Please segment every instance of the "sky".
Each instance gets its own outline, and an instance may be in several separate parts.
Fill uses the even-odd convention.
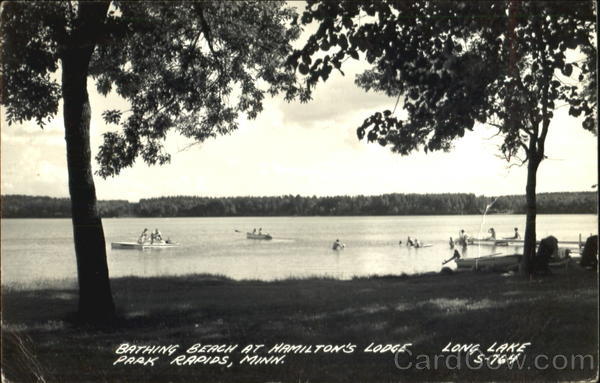
[[[144,198],[177,195],[218,196],[333,195],[374,195],[388,193],[471,193],[490,196],[525,193],[526,167],[512,166],[499,156],[500,137],[494,137],[495,129],[480,125],[457,141],[452,151],[430,153],[416,152],[408,156],[400,156],[381,146],[357,140],[356,129],[372,112],[393,108],[396,101],[381,94],[363,91],[354,84],[354,76],[366,67],[364,63],[357,62],[345,67],[345,77],[335,71],[326,84],[320,83],[311,102],[304,104],[298,102],[286,103],[281,97],[265,98],[264,111],[254,120],[240,120],[240,129],[232,134],[190,146],[193,141],[177,136],[169,136],[166,145],[172,156],[171,164],[149,167],[141,160],[114,178],[104,179],[94,176],[98,199],[123,199],[134,201]],[[1,193],[68,197],[68,185],[63,122],[61,112],[42,130],[33,122],[8,126],[1,111]],[[537,192],[574,191],[590,191],[597,182],[597,138],[581,128],[581,120],[568,116],[568,107],[556,110],[547,139],[546,152],[548,159],[541,163],[538,173]],[[123,106],[123,101],[114,95],[107,98],[96,93],[92,80],[88,85],[92,107],[91,144],[94,157],[101,142],[101,134],[109,129],[100,116],[104,109]]]

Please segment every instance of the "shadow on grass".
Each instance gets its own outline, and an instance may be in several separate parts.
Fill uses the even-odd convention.
[[[596,330],[598,293],[595,273],[572,271],[532,281],[489,273],[466,273],[458,275],[383,276],[342,281],[326,278],[294,279],[271,282],[251,281],[235,281],[221,276],[201,275],[181,277],[141,278],[118,278],[111,282],[120,317],[110,327],[101,329],[77,326],[67,319],[77,305],[77,294],[73,289],[3,290],[3,362],[6,378],[13,381],[61,381],[134,381],[354,381],[491,379],[496,380],[578,380],[595,376],[595,371],[453,371],[446,368],[425,371],[397,369],[391,353],[374,355],[362,351],[371,343],[395,344],[412,343],[412,353],[438,354],[448,342],[479,343],[484,347],[497,342],[532,342],[528,354],[593,354],[598,362]],[[154,345],[179,344],[181,354],[194,343],[213,344],[264,344],[266,348],[282,342],[307,345],[328,344],[355,344],[357,350],[352,354],[288,355],[283,365],[259,366],[238,365],[239,353],[232,368],[217,366],[172,367],[168,356],[158,368],[112,367],[116,348],[122,343]]]

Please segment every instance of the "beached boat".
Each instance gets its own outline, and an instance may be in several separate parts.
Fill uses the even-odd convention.
[[[457,268],[467,268],[471,269],[490,268],[505,268],[514,267],[518,266],[520,261],[521,255],[519,254],[513,254],[511,255],[493,255],[474,258],[464,258],[456,259]]]
[[[131,242],[111,242],[111,248],[116,249],[135,249],[139,250],[148,249],[157,249],[170,248],[179,246],[177,243],[161,241],[161,242],[150,243],[150,242],[143,243]]]
[[[269,234],[259,234],[247,232],[247,239],[264,240],[271,240],[272,238],[273,237]]]

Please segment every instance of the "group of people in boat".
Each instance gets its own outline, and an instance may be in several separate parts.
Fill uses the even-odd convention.
[[[145,243],[149,240],[151,244],[155,243],[163,242],[163,238],[161,232],[160,232],[157,227],[154,232],[152,232],[148,233],[148,229],[146,227],[141,234],[138,239],[138,243],[141,244]]]
[[[514,233],[512,236],[508,237],[504,237],[501,239],[510,240],[514,240],[521,239],[520,233],[518,232],[518,228],[514,227]],[[497,239],[495,230],[492,226],[487,232],[491,235],[485,239],[487,240],[495,240]]]
[[[252,232],[252,234],[258,235],[262,235],[263,234],[262,232],[262,228],[259,228],[258,231],[258,233],[255,227]]]
[[[474,238],[472,238],[466,233],[464,229],[461,229],[456,240],[450,237],[449,242],[450,248],[454,248],[457,244],[465,247],[469,244],[473,243]],[[502,240],[516,240],[521,239],[521,237],[517,227],[515,227],[513,236],[507,237],[503,237]],[[497,240],[495,228],[491,227],[488,231],[490,235],[484,240]]]

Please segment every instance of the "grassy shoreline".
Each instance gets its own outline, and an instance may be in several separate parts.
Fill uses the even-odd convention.
[[[597,274],[576,267],[532,280],[495,273],[465,273],[357,278],[347,281],[324,278],[292,279],[271,282],[231,280],[220,276],[200,275],[183,277],[117,278],[111,282],[120,317],[111,329],[80,328],[65,319],[76,308],[77,294],[73,288],[22,290],[2,288],[3,372],[8,381],[36,381],[40,375],[46,382],[148,382],[289,381],[300,382],[363,381],[534,380],[595,380],[598,364],[597,303],[598,295]],[[486,348],[496,342],[531,342],[525,356],[592,354],[596,368],[580,370],[538,369],[513,370],[501,369],[455,369],[442,366],[437,369],[410,368],[401,370],[396,367],[393,353],[377,354],[363,352],[371,342],[385,344],[412,344],[409,349],[413,355],[437,356],[448,342],[467,344],[477,343]],[[239,351],[229,356],[233,366],[211,365],[176,366],[169,364],[173,357],[161,356],[156,366],[112,366],[118,355],[114,351],[123,343],[142,345],[179,345],[178,355],[194,344],[238,344],[240,349],[246,344],[265,344],[265,348],[284,342],[296,345],[355,345],[354,353],[287,354],[279,365],[238,365],[242,356]]]

